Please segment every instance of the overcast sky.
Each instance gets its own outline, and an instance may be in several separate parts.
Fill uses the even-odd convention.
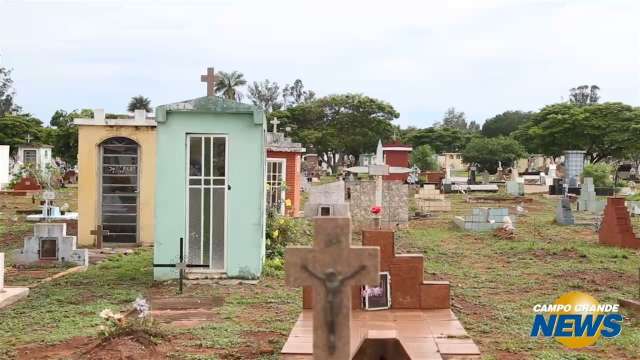
[[[204,1],[72,0],[0,0],[0,66],[12,67],[18,104],[47,123],[55,109],[104,108],[109,112],[124,113],[129,97],[143,93],[157,105],[206,95],[205,85],[199,79],[209,65],[224,71],[240,70],[249,81],[268,79],[283,84],[299,78],[320,95],[355,91],[390,102],[401,114],[398,124],[425,127],[439,120],[450,105],[478,122],[507,110],[536,110],[544,105],[567,99],[568,89],[581,84],[599,84],[603,101],[620,101],[640,106],[640,1],[479,0],[457,1],[250,0]]]

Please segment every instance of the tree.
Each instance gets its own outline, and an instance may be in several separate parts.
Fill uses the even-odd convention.
[[[278,110],[282,107],[282,103],[278,101],[280,94],[279,85],[275,82],[270,82],[267,78],[262,82],[253,82],[253,84],[248,86],[249,99],[251,100],[253,104],[261,108],[268,114],[274,110]]]
[[[57,128],[51,129],[49,143],[54,146],[53,151],[54,156],[60,157],[67,163],[73,165],[77,164],[78,144],[78,130],[77,126],[73,124],[74,119],[79,118],[93,118],[93,111],[90,109],[83,109],[79,111],[75,110],[68,114],[65,110],[57,110],[51,117],[50,125]]]
[[[426,144],[430,145],[435,152],[439,154],[445,152],[459,152],[474,138],[479,135],[476,133],[470,132],[456,128],[442,127],[431,127],[416,131],[408,137],[408,142],[415,147]]]
[[[283,103],[285,107],[294,106],[304,102],[313,100],[315,97],[315,92],[311,90],[304,90],[304,85],[300,79],[296,79],[292,85],[286,84],[283,90],[282,95],[283,99]]]
[[[594,104],[598,103],[600,97],[599,92],[600,88],[596,85],[591,85],[590,87],[587,85],[582,85],[570,89],[569,102],[573,104],[582,105]]]
[[[242,99],[243,95],[238,89],[238,88],[247,84],[243,74],[237,71],[227,72],[219,71],[216,78],[215,87],[215,92],[221,94],[225,98],[229,100],[238,101]]]
[[[431,148],[430,146],[425,144],[414,148],[411,154],[411,164],[415,165],[423,171],[428,170],[438,170],[439,168],[435,152]]]
[[[479,132],[481,129],[480,125],[474,121],[470,121],[468,125],[467,131],[468,130],[474,132]]]
[[[487,137],[508,136],[524,124],[531,118],[532,114],[531,112],[514,111],[507,111],[486,120],[482,127],[482,135]]]
[[[469,164],[476,163],[483,169],[493,173],[497,170],[498,162],[501,161],[503,166],[512,166],[515,161],[526,156],[526,152],[524,148],[519,142],[512,138],[499,136],[494,138],[476,138],[470,141],[463,151],[462,156],[464,162]]]
[[[629,152],[635,148],[637,140],[640,135],[640,109],[618,102],[589,105],[585,106],[571,103],[563,103],[548,105],[532,116],[530,120],[512,135],[526,146],[528,151],[532,153],[538,153],[558,157],[566,150],[585,150],[590,162],[595,163],[610,157],[621,159],[629,156]]]
[[[332,151],[336,153],[342,153],[356,155],[367,152],[373,152],[379,139],[389,139],[394,131],[391,121],[399,117],[399,113],[389,103],[360,94],[342,94],[328,96],[301,103],[282,111],[272,113],[272,116],[276,116],[283,122],[282,126],[289,126],[293,127],[292,136],[294,140],[309,145],[314,145],[315,149],[320,152]]]
[[[593,178],[594,185],[597,187],[609,187],[613,186],[613,182],[610,177],[613,172],[613,168],[611,165],[603,163],[599,163],[595,164],[588,164],[584,166],[583,173],[581,174],[583,178],[588,177]]]
[[[150,99],[141,95],[136,96],[132,97],[128,105],[127,110],[130,112],[135,112],[135,110],[144,110],[148,113],[152,112],[151,103]]]
[[[30,139],[30,142],[35,143],[43,142],[45,134],[41,121],[28,115],[14,115],[4,114],[6,115],[0,118],[0,144],[10,145],[11,151],[15,151],[18,145],[25,144],[27,143],[27,135]]]
[[[11,70],[0,66],[0,117],[3,117],[4,115],[13,111],[21,111],[20,107],[14,104],[15,91],[13,88],[13,81],[11,78]]]
[[[466,117],[464,112],[456,112],[454,107],[450,107],[446,112],[443,118],[442,123],[442,127],[454,128],[462,130],[466,130],[467,126]]]

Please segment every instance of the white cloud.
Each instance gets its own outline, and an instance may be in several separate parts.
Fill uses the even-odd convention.
[[[322,94],[355,91],[381,98],[393,104],[402,114],[399,123],[424,126],[437,120],[447,107],[455,106],[477,122],[508,109],[534,110],[567,94],[569,87],[585,83],[601,85],[603,100],[618,100],[638,105],[640,101],[640,31],[636,24],[640,11],[636,1],[469,0],[465,1],[306,1],[294,0],[272,1],[247,0],[223,1],[14,1],[0,0],[4,31],[0,32],[0,51],[4,65],[13,67],[19,104],[46,120],[56,108],[103,107],[112,112],[123,111],[130,96],[140,93],[150,97],[155,105],[203,95],[205,86],[199,82],[199,75],[212,65],[219,69],[242,71],[250,81],[267,78],[283,83],[302,78],[306,86]]]

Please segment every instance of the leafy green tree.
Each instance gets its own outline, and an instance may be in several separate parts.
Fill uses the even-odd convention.
[[[550,156],[560,156],[564,150],[585,150],[591,163],[595,163],[610,157],[621,159],[629,156],[629,151],[633,149],[640,135],[640,109],[618,102],[613,102],[586,106],[569,103],[563,103],[548,105],[532,116],[530,120],[512,135],[526,146],[529,152],[544,154]]]
[[[467,124],[466,117],[464,112],[456,112],[455,107],[450,107],[445,113],[442,122],[441,127],[453,128],[463,130],[467,130]]]
[[[419,168],[424,171],[429,170],[438,170],[439,168],[435,152],[431,148],[430,146],[425,144],[414,148],[411,154],[411,163]]]
[[[600,88],[596,85],[592,85],[590,86],[586,85],[582,85],[570,89],[570,93],[569,98],[570,103],[578,105],[585,105],[594,104],[598,103],[600,97],[599,92]]]
[[[531,118],[532,114],[531,112],[514,111],[507,111],[486,120],[482,127],[482,135],[487,137],[508,136],[524,124]]]
[[[129,112],[133,112],[136,110],[144,110],[148,113],[152,112],[151,102],[150,99],[141,95],[136,96],[132,97],[128,105],[127,109]]]
[[[479,132],[481,131],[481,127],[480,126],[477,122],[472,120],[472,121],[469,122],[467,129],[468,130],[472,132]]]
[[[300,79],[296,79],[292,85],[286,84],[282,91],[283,103],[285,107],[294,106],[299,104],[303,102],[310,101],[315,99],[315,92],[311,90],[304,90],[304,85]]]
[[[240,101],[243,97],[242,93],[238,89],[238,88],[247,84],[247,82],[244,78],[244,76],[241,72],[235,71],[229,72],[219,71],[216,78],[215,87],[215,92],[221,94],[225,98],[229,100]]]
[[[582,178],[589,177],[593,178],[594,185],[597,187],[609,187],[613,186],[613,182],[610,177],[613,172],[613,168],[611,165],[604,163],[598,163],[596,164],[589,164],[585,165],[583,171]]]
[[[11,151],[16,151],[18,145],[25,144],[27,143],[27,136],[29,136],[31,143],[42,143],[45,136],[45,132],[42,126],[42,122],[36,118],[24,114],[20,115],[13,115],[5,114],[5,116],[0,117],[0,144],[10,145]]]
[[[393,133],[393,126],[391,121],[399,117],[399,113],[389,103],[360,94],[343,94],[339,95],[332,95],[301,103],[285,110],[272,113],[272,116],[276,116],[283,122],[282,126],[292,126],[292,138],[307,145],[313,144],[316,150],[320,152],[332,151],[336,153],[341,153],[357,155],[366,152],[373,152],[379,139],[389,139]]]
[[[15,92],[13,88],[13,81],[11,78],[11,70],[0,66],[0,117],[3,117],[4,115],[13,111],[20,111],[20,107],[15,104],[14,103]]]
[[[476,138],[470,141],[461,154],[465,163],[477,163],[481,168],[493,173],[497,170],[498,161],[501,161],[503,166],[512,166],[515,160],[526,156],[526,152],[524,148],[519,142],[514,139],[505,137],[498,137],[494,138]]]
[[[252,103],[264,110],[267,114],[282,107],[282,103],[278,101],[280,94],[279,85],[275,82],[271,82],[266,78],[263,82],[254,82],[248,86],[248,96]]]
[[[435,152],[439,154],[445,152],[460,152],[473,138],[478,137],[477,133],[471,132],[457,128],[443,127],[431,127],[416,131],[408,137],[408,142],[412,144],[415,147],[426,144],[430,145]]]

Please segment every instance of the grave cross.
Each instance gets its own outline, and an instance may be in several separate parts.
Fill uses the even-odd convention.
[[[280,124],[280,120],[279,122],[278,119],[274,117],[274,119],[270,122],[273,126],[273,133],[277,133],[277,125]]]
[[[179,294],[182,294],[183,290],[183,283],[184,275],[186,268],[207,268],[210,266],[206,264],[189,264],[184,261],[184,256],[183,252],[184,246],[184,240],[181,236],[179,243],[179,262],[172,264],[153,264],[154,268],[158,267],[163,268],[176,268],[179,272]]]
[[[26,139],[27,143],[31,143],[29,142],[33,139],[32,138],[30,134],[27,134]]]
[[[351,247],[351,219],[347,217],[315,217],[314,222],[314,230],[315,234],[313,247],[291,246],[285,250],[286,283],[291,286],[313,286],[313,354],[315,359],[342,360],[351,359],[350,333],[351,315],[351,302],[352,286],[359,285],[379,286],[379,247]]]
[[[215,72],[213,67],[209,67],[208,69],[207,67],[207,74],[205,75],[201,75],[201,82],[203,82],[207,83],[207,96],[214,96],[215,94]]]
[[[101,249],[103,245],[103,237],[110,234],[108,230],[103,230],[103,226],[102,225],[98,225],[97,224],[96,229],[90,231],[90,235],[92,235],[96,236],[96,247],[97,249]]]

